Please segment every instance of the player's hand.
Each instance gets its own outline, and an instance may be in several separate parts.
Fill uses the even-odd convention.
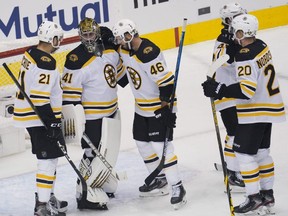
[[[54,140],[58,140],[60,139],[62,135],[61,124],[61,119],[54,119],[50,121],[49,121],[47,125],[47,135],[50,139]]]
[[[167,104],[166,106],[162,107],[154,112],[156,118],[160,120],[164,125],[170,128],[175,128],[176,126],[176,114],[171,112]]]
[[[224,95],[224,91],[226,90],[226,85],[222,83],[217,82],[213,79],[209,79],[202,83],[203,90],[206,97],[211,97],[215,99],[222,99]]]

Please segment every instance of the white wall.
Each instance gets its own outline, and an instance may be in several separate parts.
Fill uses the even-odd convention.
[[[39,22],[49,16],[53,21],[63,23],[64,19],[67,26],[63,27],[66,32],[75,32],[78,23],[84,16],[95,17],[98,22],[111,28],[115,22],[122,18],[129,18],[135,21],[139,30],[142,34],[180,26],[184,17],[188,18],[188,23],[194,23],[219,17],[219,8],[226,3],[234,1],[224,0],[95,0],[91,1],[83,0],[52,0],[48,1],[42,0],[2,0],[0,11],[0,35],[1,43],[6,41],[35,36]],[[287,4],[287,0],[239,0],[237,1],[250,11],[283,5]],[[210,7],[210,13],[198,16],[198,9],[206,7]],[[73,17],[72,10],[75,12]],[[146,1],[147,5],[143,6]]]

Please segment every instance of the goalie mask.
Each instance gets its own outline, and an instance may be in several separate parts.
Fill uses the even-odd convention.
[[[80,23],[78,27],[78,32],[80,37],[81,43],[85,46],[86,50],[90,53],[92,53],[98,56],[101,56],[104,48],[103,45],[101,38],[100,27],[92,18],[84,18]]]
[[[222,21],[223,24],[227,26],[228,26],[228,32],[231,33],[232,33],[231,25],[233,18],[234,18],[239,15],[246,14],[248,14],[247,13],[246,9],[242,8],[242,6],[240,4],[236,3],[231,3],[224,5],[220,10],[220,14]]]
[[[60,43],[62,42],[64,33],[60,25],[50,21],[46,21],[42,22],[38,29],[38,31],[37,33],[39,41],[49,43],[53,46],[52,47],[56,49],[60,47]],[[54,40],[56,36],[57,40],[57,44],[55,46]]]

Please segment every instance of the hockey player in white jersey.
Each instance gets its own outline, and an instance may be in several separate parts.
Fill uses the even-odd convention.
[[[23,55],[19,77],[19,82],[26,93],[40,114],[48,130],[46,130],[39,118],[20,91],[16,95],[13,119],[16,127],[25,127],[30,134],[32,146],[32,152],[38,158],[36,180],[37,191],[35,194],[36,202],[35,204],[34,215],[39,216],[45,216],[52,215],[54,216],[67,215],[64,213],[67,209],[67,202],[57,200],[53,193],[56,176],[56,169],[58,158],[63,156],[63,152],[58,148],[57,140],[66,148],[61,129],[62,90],[60,84],[60,74],[56,67],[56,61],[50,54],[57,50],[63,38],[63,32],[61,27],[56,23],[48,21],[44,21],[38,28],[38,32],[39,44],[35,47],[29,48]]]
[[[143,159],[149,173],[151,173],[158,166],[162,153],[165,135],[166,127],[171,127],[171,132],[169,138],[165,163],[163,171],[150,185],[144,185],[139,188],[140,196],[145,196],[164,195],[168,194],[167,181],[172,188],[171,204],[175,206],[185,203],[185,190],[178,172],[177,157],[174,153],[172,141],[173,137],[173,129],[176,125],[176,100],[172,113],[168,106],[172,92],[174,80],[174,76],[172,72],[168,70],[164,57],[159,47],[149,40],[144,38],[140,38],[134,22],[128,19],[124,19],[117,22],[112,29],[115,39],[116,44],[120,44],[119,52],[123,60],[123,64],[125,65],[129,83],[135,98],[135,110],[133,128],[133,137],[136,142],[139,152]],[[156,116],[162,116],[157,119]]]
[[[240,45],[235,43],[233,39],[232,40],[233,35],[231,26],[233,18],[237,16],[242,14],[246,14],[246,10],[238,3],[229,3],[220,8],[220,14],[222,21],[223,28],[215,43],[214,47],[213,56],[213,61],[223,55],[227,54],[231,57],[226,64],[217,69],[215,73],[214,78],[217,82],[225,83],[227,85],[233,84],[238,81],[236,79],[236,74],[234,62],[234,58],[236,51],[240,49]],[[220,112],[223,123],[226,129],[227,134],[225,140],[225,144],[224,153],[226,161],[228,174],[228,180],[230,185],[233,186],[246,187],[242,179],[238,162],[232,148],[234,140],[236,128],[238,123],[236,108],[236,100],[233,98],[225,98],[225,97],[220,100],[216,99],[215,104],[216,110]],[[232,188],[232,191],[237,189]]]
[[[119,55],[114,48],[112,31],[106,27],[100,27],[92,18],[84,18],[80,23],[78,27],[81,44],[74,49],[66,56],[66,60],[62,77],[63,91],[63,105],[70,104],[80,104],[84,107],[86,121],[85,128],[85,133],[89,138],[95,147],[99,150],[104,148],[103,143],[99,144],[103,133],[102,128],[103,118],[113,118],[117,117],[118,109],[117,84],[121,85],[122,81],[124,86],[128,82]],[[78,180],[77,187],[77,200],[79,209],[93,209],[106,210],[109,196],[113,196],[117,186],[117,182],[109,180],[108,176],[103,178],[101,184],[95,183],[104,172],[98,169],[103,165],[87,143],[82,138],[81,145],[84,150],[83,158],[80,163],[80,171],[94,194],[91,197],[89,192],[86,202],[79,202],[82,190]],[[114,148],[118,149],[114,156],[113,162],[115,163],[119,152],[120,137],[118,143],[114,143]],[[115,184],[111,186],[109,191],[106,191],[105,182],[115,182]],[[119,130],[116,134],[120,134]],[[116,164],[111,164],[113,166]]]
[[[233,19],[232,24],[235,39],[242,47],[235,55],[235,65],[237,78],[238,82],[227,86],[214,80],[210,80],[203,83],[204,95],[218,99],[225,98],[237,98],[237,112],[239,123],[236,131],[233,149],[240,166],[241,174],[245,184],[245,188],[247,197],[245,202],[234,208],[235,213],[239,214],[255,212],[261,215],[270,212],[275,202],[273,191],[274,177],[274,163],[270,153],[271,135],[272,123],[282,122],[285,121],[285,110],[274,66],[272,60],[272,55],[266,43],[255,37],[258,27],[258,21],[256,16],[246,14],[240,15]]]

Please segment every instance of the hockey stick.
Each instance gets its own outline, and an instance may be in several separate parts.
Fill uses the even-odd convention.
[[[92,142],[86,133],[83,133],[83,138],[85,141],[95,153],[97,157],[99,157],[103,164],[105,165],[109,172],[109,176],[111,173],[115,178],[119,180],[123,180],[127,179],[127,175],[125,172],[124,174],[120,176],[120,175],[117,174],[119,173],[113,172],[113,168],[103,155],[102,155]]]
[[[64,147],[63,147],[59,141],[57,141],[57,144],[59,148],[76,173],[81,182],[83,191],[82,195],[80,199],[80,202],[84,202],[87,198],[87,185],[85,180],[82,176],[80,172],[75,165],[67,153],[67,152]],[[8,74],[12,79],[16,85],[27,101],[36,114],[37,115],[44,126],[46,130],[48,130],[47,126],[44,122],[39,112],[31,100],[17,80],[10,69],[5,62],[2,65]]]
[[[223,151],[221,138],[220,133],[217,116],[215,105],[214,98],[210,98],[211,105],[213,116],[214,123],[217,139],[220,156],[221,160],[224,177],[224,181],[226,188],[227,195],[228,199],[231,216],[234,216],[234,207],[232,202],[231,193],[228,180],[228,174],[226,164],[224,159],[224,155]],[[229,60],[229,55],[225,54],[225,55],[219,57],[209,68],[207,75],[207,80],[212,79],[213,75],[217,69]]]
[[[179,71],[181,58],[184,40],[186,29],[187,22],[187,18],[184,18],[183,21],[182,32],[180,41],[179,46],[177,60],[175,72],[174,83],[170,105],[170,107],[169,107],[172,112],[173,109],[174,102],[175,98],[175,94],[177,85]],[[165,162],[167,146],[168,146],[168,142],[170,131],[171,130],[168,126],[166,129],[166,131],[164,143],[162,155],[160,162],[156,169],[145,179],[145,183],[146,185],[150,185],[152,182],[159,174],[162,170],[164,166]]]

